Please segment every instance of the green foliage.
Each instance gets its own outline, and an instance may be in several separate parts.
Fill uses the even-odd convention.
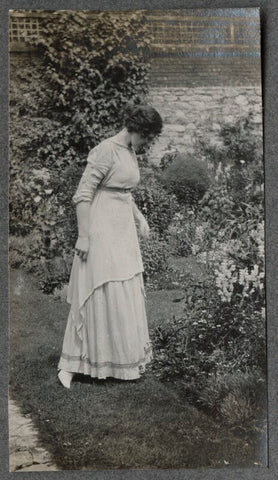
[[[35,271],[41,267],[40,258],[40,253],[41,237],[37,232],[33,232],[23,237],[10,234],[9,237],[9,264],[11,268],[18,268],[24,266],[25,269],[31,272]]]
[[[223,303],[217,291],[213,275],[202,281],[195,281],[188,276],[185,282],[184,315],[178,319],[173,319],[167,323],[156,327],[153,332],[153,340],[156,352],[153,368],[157,371],[161,378],[171,380],[178,378],[182,381],[187,398],[194,402],[199,402],[203,391],[208,387],[211,377],[219,375],[233,374],[237,371],[243,373],[253,368],[260,372],[260,378],[264,378],[266,363],[265,338],[265,321],[263,313],[255,310],[251,304],[244,309],[235,304]]]
[[[162,158],[162,172],[159,179],[169,192],[174,193],[181,204],[190,206],[192,208],[196,207],[196,206],[207,190],[210,184],[210,180],[209,171],[204,161],[198,159],[194,156],[178,153],[173,160],[166,162]]]
[[[148,68],[142,54],[148,46],[150,39],[147,33],[144,14],[140,12],[129,14],[123,13],[101,12],[92,19],[82,12],[66,11],[56,11],[49,17],[45,16],[42,22],[42,29],[37,46],[44,59],[44,78],[45,86],[38,109],[43,115],[58,123],[36,139],[33,139],[33,146],[38,148],[38,159],[50,164],[60,162],[60,169],[71,160],[80,163],[90,149],[121,126],[123,110],[130,100],[139,104],[147,90],[146,79]],[[72,151],[70,157],[66,159],[65,155],[71,147]]]
[[[233,215],[233,221],[237,216],[232,214],[235,206],[233,201],[228,194],[228,192],[225,183],[215,183],[210,186],[210,187],[204,195],[199,204],[198,216],[204,221],[209,223],[208,227],[209,229],[208,234],[215,236],[218,234],[222,235],[228,228],[230,232],[230,224],[231,216]]]
[[[173,163],[173,162],[177,157],[179,152],[175,149],[172,149],[170,144],[168,147],[169,148],[168,150],[163,156],[160,161],[159,166],[162,171],[163,171]]]
[[[210,376],[205,387],[200,394],[198,401],[199,405],[224,422],[233,427],[244,428],[251,428],[254,424],[261,420],[262,407],[265,407],[265,391],[266,385],[260,371],[255,368],[247,368],[244,372],[238,371]]]
[[[201,282],[194,280],[188,276],[184,283],[185,295],[184,305],[185,309],[185,313],[184,318],[176,320],[177,324],[175,329],[175,322],[171,321],[170,325],[173,332],[177,331],[181,341],[182,331],[187,339],[186,351],[194,355],[198,355],[202,352],[207,355],[211,355],[216,349],[224,349],[226,359],[233,361],[235,366],[250,366],[254,365],[263,366],[264,360],[264,338],[265,330],[264,317],[263,313],[255,310],[252,305],[243,309],[236,304],[223,303],[219,295],[215,284],[213,274]],[[235,355],[235,349],[240,350],[241,356]],[[218,368],[216,362],[213,368]]]
[[[149,287],[157,285],[161,276],[166,276],[168,271],[168,266],[167,261],[171,251],[172,247],[169,242],[168,235],[168,228],[175,214],[179,211],[180,207],[175,195],[167,192],[161,185],[157,179],[155,169],[146,166],[141,168],[141,181],[133,193],[134,198],[138,207],[146,218],[151,228],[151,237],[146,241],[142,241],[141,245],[143,262],[145,270],[144,275],[144,280],[148,283]]]
[[[208,224],[199,219],[194,213],[194,211],[185,206],[180,209],[173,217],[172,221],[168,229],[168,236],[172,249],[173,254],[179,256],[186,257],[191,254],[195,255],[201,252],[205,251],[211,247],[212,237],[207,235],[207,230]]]
[[[67,283],[69,278],[71,265],[73,260],[73,254],[64,255],[62,256],[56,256],[50,259],[44,259],[42,266],[42,271],[39,275],[40,279],[38,284],[43,292],[48,294],[53,293],[59,289]]]
[[[206,158],[216,174],[217,179],[225,181],[228,196],[233,201],[236,209],[238,204],[249,203],[262,206],[263,202],[263,184],[264,180],[262,135],[258,135],[253,122],[253,113],[249,112],[246,116],[239,119],[233,125],[227,124],[223,124],[219,134],[222,146],[211,145],[199,139],[198,153],[202,158]]]
[[[261,142],[254,133],[251,116],[246,117],[233,126],[223,125],[220,134],[224,144],[221,148],[204,144],[196,150],[196,157],[207,163],[213,182],[192,209],[188,204],[176,214],[168,229],[169,239],[176,254],[185,255],[195,254],[204,264],[204,278],[197,281],[188,275],[184,280],[184,313],[181,318],[175,318],[154,328],[153,338],[156,352],[153,367],[163,380],[177,380],[183,384],[186,398],[209,411],[231,426],[251,428],[261,409],[265,394],[264,385],[266,364],[265,331],[264,251],[263,170]],[[180,177],[174,167],[177,157],[174,152],[163,159],[161,166],[164,175],[171,168],[173,177]]]
[[[143,262],[145,271],[144,272],[144,280],[149,283],[154,280],[156,276],[164,275],[168,268],[167,261],[168,257],[170,254],[170,249],[169,245],[166,240],[162,239],[156,231],[151,231],[150,239],[146,240],[141,240],[141,246]]]
[[[143,168],[141,170],[141,181],[134,192],[133,196],[139,209],[146,217],[150,227],[162,236],[166,234],[168,226],[169,226],[174,216],[180,209],[179,204],[175,195],[167,192],[160,184],[156,177],[155,171],[151,168]]]
[[[220,134],[224,144],[221,148],[202,143],[201,152],[211,166],[215,176],[214,182],[199,203],[198,221],[206,222],[207,236],[212,239],[211,247],[216,253],[215,271],[218,288],[223,301],[237,301],[240,305],[253,303],[256,309],[261,310],[264,306],[265,300],[264,277],[264,212],[262,138],[255,133],[251,114],[232,125],[223,125]]]
[[[239,119],[234,125],[224,124],[221,129],[219,135],[222,140],[222,147],[207,144],[199,140],[199,144],[196,148],[196,154],[201,158],[205,158],[213,173],[215,180],[201,200],[200,207],[204,219],[209,219],[212,224],[212,228],[223,229],[232,221],[232,227],[236,227],[232,234],[236,236],[237,224],[244,225],[246,218],[252,216],[255,222],[263,216],[264,198],[264,178],[263,159],[262,136],[257,134],[254,128],[251,112],[245,117]]]
[[[10,243],[9,247],[10,257],[10,265],[14,267],[22,267],[35,273],[40,279],[40,285],[45,293],[50,293],[57,286],[61,286],[69,280],[69,267],[72,260],[74,243],[76,238],[77,224],[76,215],[71,200],[71,196],[67,190],[67,182],[61,183],[59,175],[50,175],[49,169],[43,168],[41,169],[30,169],[28,176],[24,171],[21,177],[15,177],[11,185],[10,195],[12,199],[10,206],[10,211],[13,216],[18,219],[17,224],[11,223],[10,228]],[[68,167],[64,173],[65,180],[70,179],[71,174],[76,175],[76,168]],[[24,209],[21,210],[23,194],[25,199]]]
[[[81,11],[53,11],[42,18],[40,37],[38,41],[34,39],[32,43],[38,47],[40,59],[34,67],[35,84],[23,95],[18,95],[11,77],[11,90],[17,103],[16,111],[11,104],[11,158],[10,181],[10,232],[14,235],[22,235],[28,237],[34,232],[40,245],[31,256],[43,262],[72,253],[77,234],[75,210],[71,200],[78,184],[89,150],[103,139],[113,134],[122,126],[123,112],[128,102],[141,103],[147,90],[147,79],[148,67],[144,57],[150,41],[143,12],[101,12],[93,19]],[[45,281],[50,287],[51,279],[47,274]],[[60,279],[67,282],[66,274],[62,273]],[[58,284],[53,278],[53,288]],[[21,125],[26,126],[26,135]]]
[[[220,253],[224,254],[224,258],[215,267],[216,283],[223,302],[236,302],[242,307],[251,303],[256,310],[261,310],[265,305],[265,288],[264,281],[265,277],[264,260],[264,227],[263,223],[259,223],[256,228],[249,232],[249,235],[243,234],[241,239],[233,240],[221,245],[220,249]]]

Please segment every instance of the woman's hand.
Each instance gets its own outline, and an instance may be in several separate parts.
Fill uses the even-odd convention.
[[[77,254],[82,261],[86,261],[88,255],[89,247],[89,240],[88,236],[79,236],[75,246],[75,250]]]
[[[141,217],[140,215],[139,228],[139,235],[144,239],[148,239],[150,235],[150,228],[148,224],[148,223],[143,215]]]

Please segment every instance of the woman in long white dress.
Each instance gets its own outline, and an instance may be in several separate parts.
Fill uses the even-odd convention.
[[[118,134],[104,140],[89,152],[87,164],[72,201],[76,204],[78,227],[78,237],[71,272],[67,300],[71,305],[65,332],[61,354],[58,366],[60,382],[69,389],[74,373],[80,373],[103,379],[109,377],[126,380],[137,379],[145,370],[145,365],[153,359],[152,345],[149,335],[145,306],[145,293],[142,273],[144,269],[142,261],[138,237],[149,238],[149,227],[145,218],[136,206],[131,191],[139,183],[140,175],[136,155],[137,148],[152,142],[162,129],[162,120],[158,112],[149,105],[141,105],[130,108],[126,117],[124,127]]]

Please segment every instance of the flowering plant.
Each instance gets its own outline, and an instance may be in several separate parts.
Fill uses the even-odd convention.
[[[265,278],[264,257],[264,225],[262,221],[256,229],[252,229],[249,234],[244,236],[240,239],[232,240],[222,245],[222,252],[223,258],[215,268],[216,284],[220,295],[223,302],[230,302],[238,299],[241,305],[246,301],[251,301],[258,305],[260,309],[264,307],[264,282]]]

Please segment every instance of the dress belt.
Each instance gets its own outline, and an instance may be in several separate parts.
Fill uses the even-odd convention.
[[[100,190],[111,191],[115,191],[123,193],[131,192],[131,188],[126,188],[114,187],[98,186],[99,191]]]

